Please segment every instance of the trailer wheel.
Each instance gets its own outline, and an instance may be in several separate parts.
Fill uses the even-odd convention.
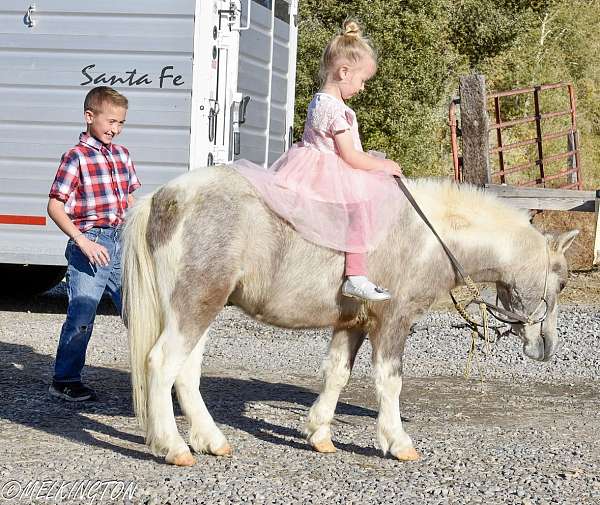
[[[2,287],[0,291],[2,295],[15,295],[20,296],[40,294],[47,291],[61,282],[66,272],[66,266],[44,265],[29,265],[7,264],[0,264],[0,279],[2,279]]]

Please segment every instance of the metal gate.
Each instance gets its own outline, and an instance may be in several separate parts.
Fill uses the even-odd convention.
[[[576,99],[573,85],[569,83],[558,83],[500,92],[494,92],[487,95],[487,112],[494,122],[488,126],[488,131],[496,146],[489,149],[489,154],[491,166],[489,183],[508,184],[527,187],[550,187],[568,189],[582,189],[581,161],[576,116]],[[461,99],[455,99],[450,103],[449,114],[452,152],[455,180],[462,180],[462,159],[459,153],[458,141],[461,131],[457,117],[457,109]],[[507,118],[503,111],[501,99],[520,98],[533,107],[533,113],[523,117]],[[542,110],[542,93],[551,91],[564,93],[565,108],[561,110]],[[507,161],[508,153],[516,153],[528,161],[511,164]],[[557,127],[549,126],[550,120],[566,118],[568,124]],[[517,128],[523,126],[533,126],[535,130],[534,137],[530,131],[511,133]],[[524,152],[528,149],[535,148],[534,154]],[[557,164],[562,161],[567,164],[561,168]]]

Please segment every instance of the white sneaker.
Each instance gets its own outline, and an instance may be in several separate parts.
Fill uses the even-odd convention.
[[[388,300],[392,297],[387,290],[376,285],[367,279],[359,284],[355,283],[349,278],[345,280],[342,286],[342,294],[343,296],[355,298],[368,301],[383,301]]]

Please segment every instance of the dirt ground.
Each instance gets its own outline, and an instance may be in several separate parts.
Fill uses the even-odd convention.
[[[340,400],[334,426],[337,454],[327,457],[310,451],[302,432],[303,423],[320,387],[317,369],[327,342],[309,333],[280,335],[276,341],[268,328],[257,331],[252,324],[235,319],[222,321],[227,331],[216,331],[207,359],[201,386],[206,404],[234,448],[233,458],[216,458],[198,455],[199,463],[191,469],[172,468],[150,454],[132,414],[125,331],[113,309],[102,303],[86,375],[99,391],[100,402],[75,406],[48,398],[47,388],[54,355],[54,339],[64,318],[66,299],[63,291],[26,300],[0,300],[0,492],[11,482],[27,483],[37,479],[72,481],[91,478],[135,482],[135,495],[131,503],[161,504],[166,503],[418,503],[560,505],[600,504],[600,446],[597,417],[599,381],[556,377],[542,381],[513,378],[491,379],[482,384],[475,378],[466,381],[461,375],[405,376],[401,399],[403,421],[423,459],[405,466],[377,451],[374,430],[377,406],[370,374],[355,374]],[[592,268],[593,216],[562,213],[536,215],[536,226],[549,231],[582,230],[569,252],[571,276],[561,303],[600,306],[600,270]],[[431,361],[432,370],[446,370],[445,363],[425,353],[418,359]],[[264,356],[261,368],[252,365],[251,354]],[[294,349],[292,357],[283,366],[279,354]],[[188,426],[177,411],[183,433]],[[367,350],[358,358],[368,361]]]
[[[279,335],[284,348],[303,358],[283,363],[268,352],[277,343],[268,327],[256,333],[253,324],[232,317],[221,320],[226,332],[216,331],[206,361],[201,387],[207,407],[235,449],[231,459],[199,455],[196,467],[175,469],[150,454],[132,413],[125,333],[117,317],[103,305],[99,319],[86,375],[99,390],[100,402],[80,406],[54,401],[47,394],[48,375],[54,356],[47,334],[55,334],[63,320],[64,296],[44,296],[39,301],[0,303],[0,503],[5,503],[7,484],[23,486],[38,479],[55,482],[85,480],[134,482],[134,498],[124,503],[162,504],[304,503],[327,504],[448,504],[567,505],[600,504],[600,447],[597,435],[598,381],[565,379],[541,382],[509,377],[480,381],[456,376],[405,377],[401,400],[403,423],[423,458],[418,462],[402,465],[376,448],[375,429],[377,402],[370,373],[356,373],[340,399],[334,424],[334,439],[339,452],[324,456],[311,451],[301,429],[319,390],[318,364],[327,342],[308,332]],[[56,499],[31,500],[22,498],[11,503],[57,503]],[[177,408],[179,427],[187,438],[188,425]],[[255,367],[247,354],[263,356],[261,367]],[[432,361],[433,369],[444,371],[444,363]],[[369,360],[366,349],[358,359]],[[121,498],[105,502],[123,503]]]

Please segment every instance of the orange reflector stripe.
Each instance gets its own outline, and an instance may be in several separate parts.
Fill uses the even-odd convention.
[[[14,215],[4,215],[0,214],[0,224],[30,225],[39,225],[46,226],[46,216],[36,216]]]

